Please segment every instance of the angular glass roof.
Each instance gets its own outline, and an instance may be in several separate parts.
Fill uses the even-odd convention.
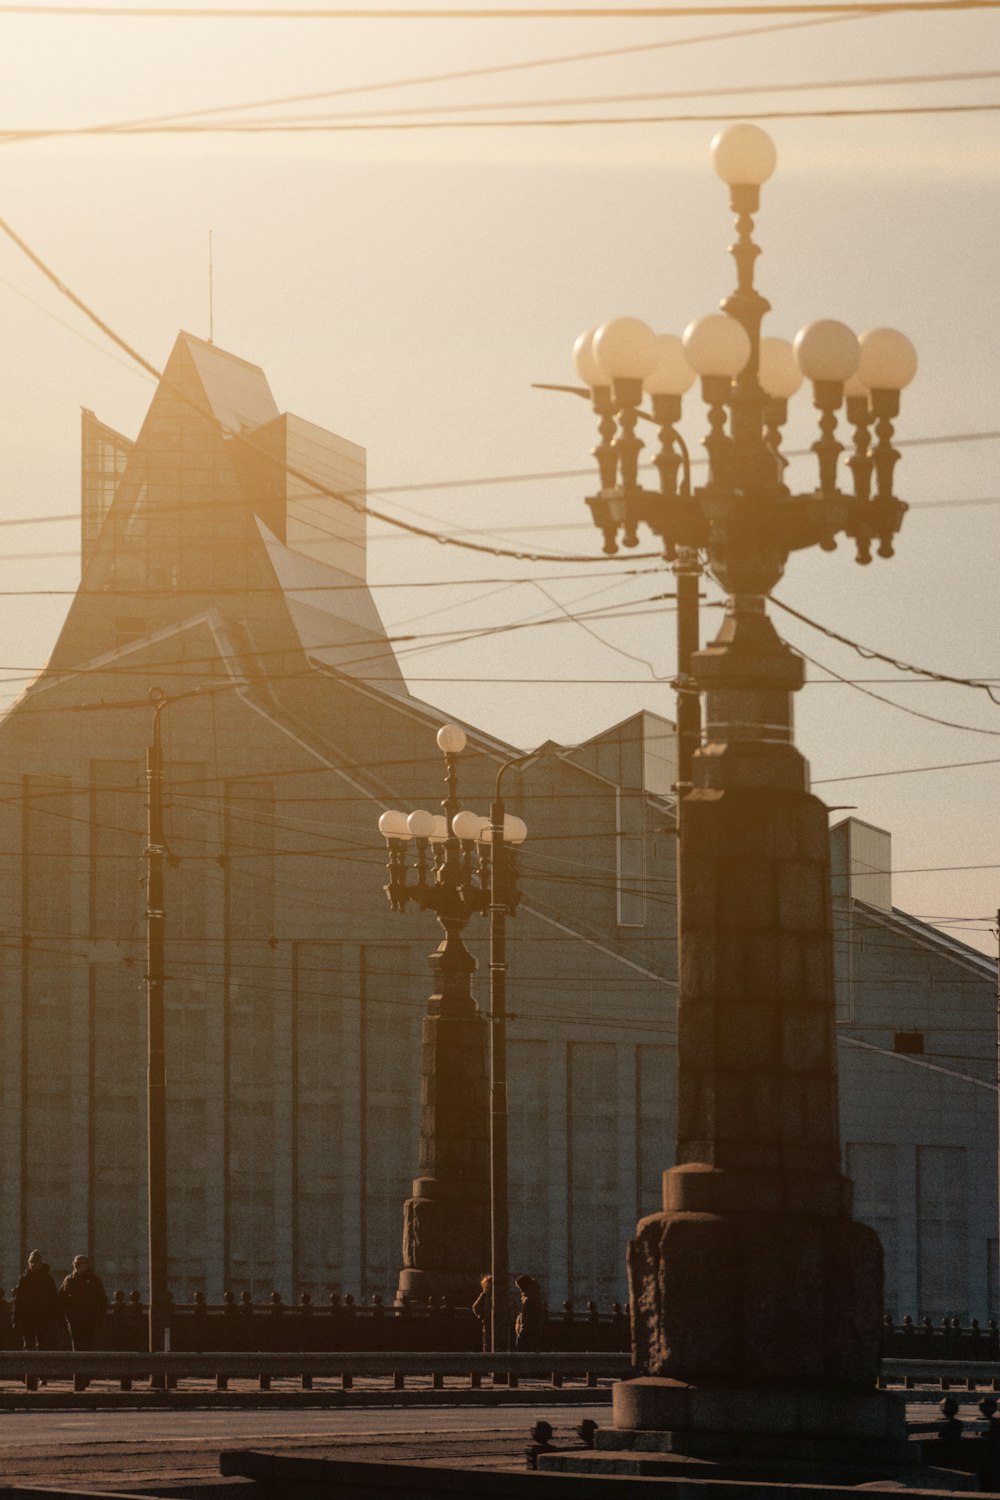
[[[209,401],[213,414],[223,426],[227,434],[256,427],[280,415],[262,369],[185,332],[181,337],[186,343]]]

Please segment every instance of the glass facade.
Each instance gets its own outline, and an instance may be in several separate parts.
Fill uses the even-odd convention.
[[[98,421],[93,412],[85,409],[82,413],[81,452],[81,560],[84,571],[93,552],[97,539],[123,476],[134,445],[130,440]]]

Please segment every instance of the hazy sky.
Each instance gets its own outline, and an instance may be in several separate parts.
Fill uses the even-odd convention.
[[[591,477],[545,477],[588,466],[593,420],[582,401],[530,390],[532,380],[571,380],[570,347],[581,328],[628,311],[675,332],[731,290],[730,212],[706,153],[720,113],[1000,103],[996,77],[904,83],[898,80],[985,72],[1000,54],[1000,22],[992,12],[854,17],[805,26],[791,17],[422,21],[169,20],[7,16],[0,11],[0,131],[64,130],[248,104],[215,120],[352,116],[354,123],[452,121],[446,129],[2,140],[0,213],[121,335],[161,365],[180,327],[208,336],[208,232],[214,233],[216,343],[265,367],[278,404],[366,446],[375,505],[437,529],[507,546],[595,555],[600,545],[584,503]],[[855,567],[848,548],[793,557],[779,596],[821,622],[881,652],[952,674],[1000,678],[997,484],[998,160],[996,113],[955,113],[766,121],[780,153],[758,220],[760,286],[775,307],[764,331],[789,335],[816,316],[905,329],[922,359],[896,431],[900,439],[995,437],[905,448],[896,490],[913,504],[893,562]],[[525,564],[421,541],[373,523],[369,572],[386,624],[396,632],[481,631],[538,615],[632,607],[635,617],[549,625],[449,644],[423,639],[400,656],[415,692],[518,744],[578,740],[642,707],[672,715],[673,615],[645,600],[672,585],[657,564]],[[903,706],[968,727],[936,726],[827,678],[799,695],[799,736],[822,796],[892,830],[895,902],[929,918],[972,918],[970,940],[995,952],[988,930],[1000,897],[1000,708],[982,692],[905,679],[779,615],[778,628],[818,662]],[[68,603],[79,574],[76,523],[36,521],[78,510],[80,406],[134,436],[152,387],[5,239],[0,242],[2,517],[34,520],[1,529],[0,590],[33,592],[0,598],[8,695],[47,658]],[[456,128],[454,121],[681,114],[706,117],[686,123]],[[371,85],[629,47],[641,51],[401,88]],[[808,395],[797,396],[785,445],[806,448],[816,435]],[[682,429],[695,449],[705,430],[700,399],[689,395]],[[813,461],[800,457],[788,473],[795,488],[814,487]],[[335,96],[264,110],[259,101],[313,93]],[[976,760],[993,764],[885,775]],[[713,634],[719,610],[706,607],[702,631]],[[454,483],[529,474],[517,483]]]

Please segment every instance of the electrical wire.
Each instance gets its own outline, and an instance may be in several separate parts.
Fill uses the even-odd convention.
[[[176,135],[320,132],[370,122],[382,121],[386,128],[416,128],[416,117],[467,116],[457,124],[537,124],[537,120],[507,122],[472,120],[474,114],[536,109],[564,109],[630,103],[650,103],[684,99],[751,97],[781,93],[806,93],[994,81],[1000,76],[996,71],[975,71],[789,82],[643,92],[424,105],[410,105],[312,115],[246,118],[227,123],[217,120],[151,120],[91,126],[35,127],[27,130],[9,129],[0,131],[0,142],[21,142],[25,140],[162,135]],[[889,113],[947,110],[949,106],[912,106],[906,111],[897,108]],[[863,114],[888,112],[881,108],[848,111]],[[652,118],[662,122],[669,117],[636,116],[637,122]],[[577,119],[574,124],[597,123],[591,119]],[[745,113],[739,118],[756,118]]]
[[[828,638],[848,647],[866,660],[878,660],[902,672],[914,674],[935,682],[979,689],[987,693],[994,705],[1000,706],[1000,698],[995,696],[995,689],[989,681],[952,675],[916,665],[888,655],[858,642],[816,621],[772,595],[768,597],[777,607]]]
[[[373,495],[380,496],[419,492],[541,482],[588,477],[593,473],[592,467],[553,471],[535,471],[453,479],[424,480],[408,484],[379,486],[345,493],[360,500]],[[486,528],[461,528],[439,534],[446,537],[463,535],[496,536],[546,531],[592,530],[592,525],[585,520],[577,522],[555,522],[532,525],[493,526]],[[949,445],[1000,440],[1000,430],[936,435],[912,439],[894,439],[896,447]],[[939,508],[1000,505],[1000,496],[959,498],[911,503],[909,515]],[[68,513],[17,516],[0,519],[0,526],[30,526],[55,522],[80,524],[80,511]],[[243,499],[229,502],[213,502],[213,508],[222,513],[228,507],[241,511],[246,511],[248,501]],[[627,555],[618,560],[603,556],[585,559],[588,563],[603,562],[614,569],[631,560]],[[430,580],[425,583],[407,584],[366,584],[357,586],[371,588],[436,586],[439,580]],[[184,506],[157,505],[157,517],[185,514]],[[38,553],[37,557],[79,557],[78,550],[71,553]],[[787,450],[787,457],[809,456],[811,448]],[[369,542],[405,538],[392,538],[376,534]],[[692,457],[692,466],[704,465],[705,458]],[[640,466],[651,470],[655,465],[651,462]],[[429,516],[427,512],[412,510],[414,514]],[[10,559],[0,556],[0,564]],[[654,569],[637,570],[648,573]],[[559,561],[573,560],[560,557]]]
[[[497,101],[481,101],[342,111],[326,115],[284,116],[272,123],[289,124],[318,123],[400,116],[423,116],[536,108],[565,108],[613,104],[659,102],[679,99],[745,97],[782,93],[804,93],[966,82],[996,81],[1000,76],[995,70],[928,74],[894,75],[861,78],[748,84],[724,87],[679,89],[651,92],[631,92],[607,95],[582,95]],[[269,122],[250,119],[239,122],[248,125]]]
[[[326,90],[274,97],[228,105],[220,105],[111,123],[105,128],[114,129],[123,125],[156,124],[242,113],[252,109],[275,108],[336,98],[493,76],[551,67],[700,45],[873,18],[863,12],[843,16],[826,16],[738,28],[658,41],[469,68],[440,73],[416,75]]]
[[[941,726],[965,732],[985,735],[993,737],[1000,737],[1000,730],[992,730],[949,720],[899,703],[883,694],[877,693],[866,687],[842,677],[833,669],[819,662],[799,648],[793,648],[806,661],[821,670],[826,671],[843,685],[850,686],[856,691],[878,702],[891,707],[906,715]]]
[[[564,574],[542,575],[542,579],[528,578],[470,577],[375,583],[292,585],[285,590],[287,596],[296,597],[300,594],[321,593],[365,592],[483,586],[496,584],[506,587],[521,587],[543,582],[575,581],[603,576],[589,572],[580,574]],[[273,597],[280,590],[275,586],[251,586],[243,587],[215,586],[210,589],[189,587],[170,587],[168,598],[194,597],[203,599],[209,592],[213,598],[235,597],[250,598],[260,595]],[[0,589],[0,597],[31,597],[35,596],[76,597],[81,591],[81,587],[62,589],[41,588],[12,590]],[[101,598],[149,599],[151,592],[150,588],[100,588]],[[663,567],[613,571],[616,581],[637,577],[663,573]],[[476,602],[470,600],[442,607],[452,609]],[[34,554],[34,556],[78,556],[72,554]],[[0,521],[0,525],[23,524],[8,520]],[[0,564],[10,560],[10,555],[0,556]],[[71,518],[79,522],[79,515]]]
[[[851,119],[981,114],[1000,112],[1000,102],[982,101],[965,104],[854,107],[697,113],[679,113],[655,115],[581,116],[570,118],[531,117],[497,120],[477,118],[389,121],[279,123],[275,122],[131,127],[110,131],[105,127],[72,127],[44,130],[46,138],[125,137],[219,135],[291,135],[316,134],[405,133],[457,130],[566,129],[613,126],[691,124],[814,119]],[[2,133],[6,140],[17,140],[20,132],[8,129]],[[1000,0],[976,0],[976,3],[1000,6]],[[27,138],[37,138],[38,130],[23,132]]]
[[[812,786],[835,784],[839,782],[851,782],[859,780],[911,775],[946,770],[993,765],[1000,765],[1000,759],[990,759],[936,764],[905,768],[899,768],[889,771],[880,771],[813,779]]]
[[[878,15],[974,11],[996,9],[1000,0],[810,0],[788,0],[784,3],[763,3],[752,3],[563,7],[523,6],[406,8],[390,7],[274,7],[151,6],[57,3],[0,3],[0,15],[157,20],[179,19],[303,21],[318,20],[408,21],[585,20],[660,20],[707,16],[756,15]]]

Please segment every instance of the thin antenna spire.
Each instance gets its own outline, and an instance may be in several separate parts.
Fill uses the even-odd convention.
[[[214,290],[213,267],[213,232],[210,228],[208,232],[209,263],[209,343],[214,345]]]

